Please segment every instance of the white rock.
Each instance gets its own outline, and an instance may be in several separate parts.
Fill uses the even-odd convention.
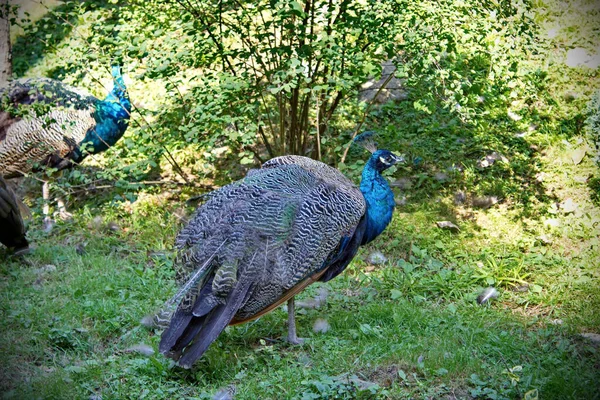
[[[367,260],[370,264],[377,265],[383,264],[388,261],[384,254],[379,251],[375,251],[370,254],[369,255]]]

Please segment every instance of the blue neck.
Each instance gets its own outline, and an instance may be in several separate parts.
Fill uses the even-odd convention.
[[[362,242],[363,245],[370,242],[376,238],[387,226],[390,223],[395,205],[393,193],[386,179],[382,177],[376,166],[377,157],[373,155],[363,169],[360,189],[367,203],[366,218],[367,225]]]
[[[93,154],[101,152],[113,145],[122,137],[128,125],[131,109],[131,103],[128,96],[123,78],[118,67],[112,67],[112,73],[114,80],[114,85],[112,90],[103,101],[98,101],[94,114],[96,122],[96,126],[88,131],[80,146],[85,148]]]

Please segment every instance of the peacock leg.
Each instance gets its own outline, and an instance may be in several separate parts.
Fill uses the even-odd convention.
[[[49,232],[53,226],[53,222],[49,215],[50,190],[48,181],[44,181],[42,188],[43,202],[43,212],[44,216],[43,227],[44,231]]]
[[[68,220],[72,219],[73,215],[66,210],[66,209],[65,203],[62,197],[57,197],[58,213],[59,217],[63,220]]]
[[[295,304],[294,297],[288,300],[287,308],[288,310],[288,335],[287,339],[289,343],[297,345],[303,343],[304,339],[297,337],[295,321]]]

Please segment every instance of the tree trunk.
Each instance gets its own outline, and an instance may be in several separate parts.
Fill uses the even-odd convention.
[[[10,39],[10,28],[9,5],[8,0],[0,0],[0,84],[6,82],[12,75],[12,53]]]

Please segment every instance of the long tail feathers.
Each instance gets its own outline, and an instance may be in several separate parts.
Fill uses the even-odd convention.
[[[216,304],[212,306],[199,306],[204,298],[202,289],[195,308],[184,310],[180,309],[173,316],[167,330],[163,333],[159,347],[160,352],[178,361],[180,366],[188,368],[202,355],[231,321],[237,312],[247,300],[247,296],[252,286],[252,280],[244,277],[240,278],[228,295],[223,304]],[[253,264],[256,254],[255,253],[249,264]],[[224,242],[216,251],[217,251],[226,243]]]
[[[207,350],[209,346],[227,326],[243,303],[247,293],[251,286],[250,281],[246,280],[238,282],[237,286],[228,297],[225,305],[221,305],[217,307],[206,316],[204,322],[196,336],[197,339],[187,348],[183,352],[178,364],[185,368],[189,368]]]

